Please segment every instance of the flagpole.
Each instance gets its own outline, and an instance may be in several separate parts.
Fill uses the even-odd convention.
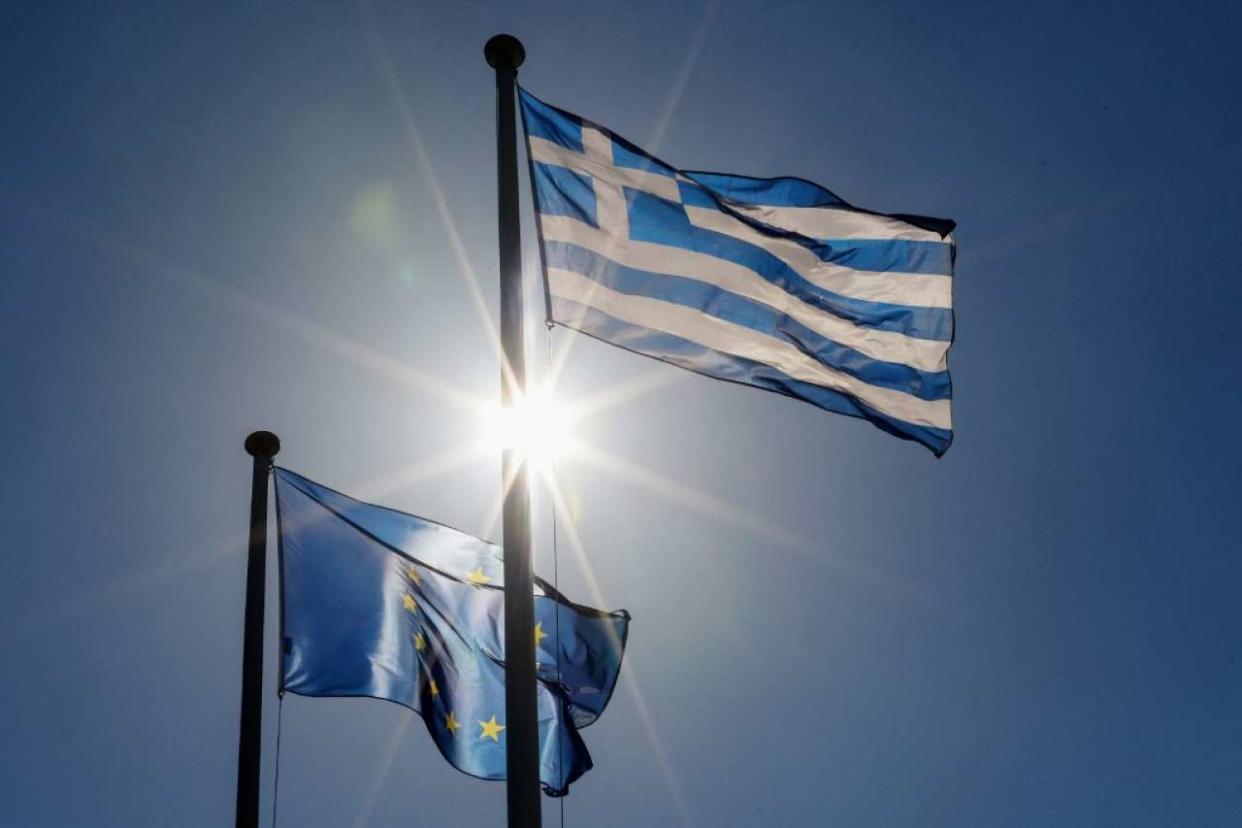
[[[514,449],[505,450],[502,460],[502,484],[505,488],[503,515],[506,681],[506,755],[508,828],[539,828],[541,820],[533,587],[528,476],[523,457]],[[484,58],[496,71],[499,241],[499,263],[501,292],[502,404],[511,406],[525,391],[524,348],[515,99],[517,70],[526,56],[522,45],[513,35],[499,34],[485,43]]]
[[[273,459],[280,449],[279,437],[269,431],[255,431],[244,442],[245,451],[253,457],[250,529],[246,587],[241,707],[239,737],[235,824],[239,828],[257,828],[259,820],[261,756],[263,660],[268,494],[268,481]]]

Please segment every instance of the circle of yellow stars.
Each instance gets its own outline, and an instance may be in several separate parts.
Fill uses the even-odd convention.
[[[487,721],[477,720],[480,730],[478,739],[489,739],[499,744],[501,733],[506,729],[505,725],[499,723],[494,713]],[[484,573],[482,567],[478,566],[466,576],[469,582],[476,585],[490,584],[491,578]],[[462,726],[452,711],[447,711],[444,720],[444,725],[451,737],[455,737],[457,731]],[[422,653],[427,647],[426,637],[421,629],[412,634],[413,642],[417,652]],[[404,610],[415,613],[418,609],[417,599],[409,592],[405,592],[402,599]],[[422,576],[414,565],[410,565],[407,569],[408,578],[416,585],[422,584]],[[539,621],[534,630],[535,646],[539,646],[542,640],[548,636]],[[432,698],[439,696],[440,691],[435,679],[429,679],[428,688]]]

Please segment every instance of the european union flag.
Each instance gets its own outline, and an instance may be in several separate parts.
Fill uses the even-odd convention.
[[[495,544],[405,513],[360,502],[280,467],[275,472],[280,544],[283,659],[282,689],[306,696],[367,696],[397,702],[419,713],[441,754],[460,771],[485,779],[505,779],[505,667],[503,624],[502,552]],[[558,797],[593,764],[578,731],[602,714],[617,681],[628,630],[629,613],[599,611],[571,603],[545,583],[537,581],[535,603],[541,779],[545,792]]]

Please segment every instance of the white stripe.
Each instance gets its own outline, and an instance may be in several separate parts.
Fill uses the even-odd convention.
[[[675,179],[643,170],[619,167],[607,162],[592,158],[539,137],[529,136],[532,159],[538,162],[565,167],[613,185],[625,186],[644,191],[675,202],[681,202],[680,187]]]
[[[952,308],[952,278],[944,275],[864,271],[821,261],[815,253],[793,240],[766,235],[740,220],[717,209],[685,205],[684,209],[693,225],[729,236],[763,248],[781,260],[797,273],[822,289],[855,299],[916,307]]]
[[[584,149],[584,154],[589,158],[606,163],[611,166],[613,165],[613,146],[612,141],[608,134],[599,128],[591,125],[583,125],[582,130],[582,142]]]
[[[873,386],[823,365],[794,346],[746,327],[727,322],[696,310],[648,297],[623,294],[572,271],[549,267],[548,273],[552,294],[594,308],[620,321],[670,334],[720,352],[770,365],[794,379],[811,383],[850,395],[875,409],[904,422],[946,430],[951,430],[950,400],[926,401],[899,391]]]
[[[777,228],[798,233],[809,238],[820,240],[837,239],[893,239],[944,242],[939,233],[920,228],[896,218],[871,214],[840,207],[798,207],[743,204],[729,200],[729,206],[748,217]]]
[[[744,222],[716,209],[686,205],[686,212],[692,225],[724,234],[766,249],[815,286],[849,298],[915,307],[948,308],[952,307],[952,279],[944,275],[862,271],[821,261],[814,253],[793,241],[765,235]],[[674,179],[644,171],[617,167],[603,160],[604,144],[611,153],[611,139],[593,127],[583,127],[583,141],[589,155],[583,155],[541,138],[530,137],[532,155],[536,161],[566,167],[595,178],[598,224],[602,227],[628,230],[628,215],[623,223],[612,189],[603,185],[625,186],[677,202],[681,202],[679,186]],[[730,204],[741,211],[746,206]]]
[[[813,306],[790,294],[743,266],[702,253],[682,248],[617,238],[570,217],[541,214],[540,219],[544,240],[577,244],[624,266],[655,273],[670,273],[706,283],[766,305],[792,318],[825,337],[877,360],[902,364],[930,372],[946,370],[948,342],[913,338],[900,333],[862,327]]]
[[[608,228],[619,238],[629,238],[628,203],[622,186],[599,176],[593,176],[592,184],[596,203],[596,222],[598,226]],[[612,161],[613,146],[611,138],[597,127],[584,125],[582,129],[582,140],[587,159],[604,164],[614,169]]]

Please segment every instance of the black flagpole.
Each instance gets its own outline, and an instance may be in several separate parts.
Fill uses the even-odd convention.
[[[539,739],[536,700],[536,665],[529,492],[526,462],[519,452],[508,448],[502,458],[502,486],[506,486],[503,513],[506,681],[506,756],[508,828],[538,828],[540,824]],[[521,397],[525,390],[524,347],[515,98],[517,69],[526,57],[521,43],[511,35],[503,34],[492,37],[484,46],[485,59],[496,71],[499,240],[499,261],[501,292],[502,403],[508,407]]]
[[[257,828],[259,820],[261,756],[263,660],[268,493],[268,479],[272,465],[272,459],[280,449],[279,437],[269,431],[256,431],[246,438],[244,448],[253,458],[250,529],[246,589],[242,684],[235,825],[239,828]]]

